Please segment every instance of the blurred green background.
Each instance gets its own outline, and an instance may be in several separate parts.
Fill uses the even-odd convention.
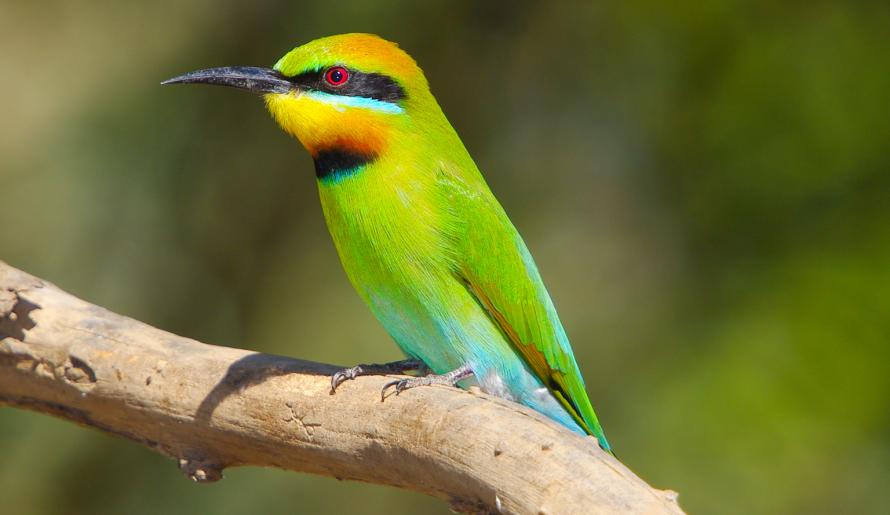
[[[220,88],[162,88],[158,81],[195,68],[237,64],[269,65],[292,46],[323,35],[354,31],[376,32],[399,43],[422,64],[439,100],[533,252],[567,327],[595,406],[621,459],[651,484],[679,490],[681,504],[693,513],[877,513],[885,510],[890,461],[890,9],[886,2],[587,2],[571,3],[435,1],[338,2],[166,0],[148,2],[0,0],[0,203],[0,258],[112,310],[203,341],[342,364],[395,359],[400,355],[346,281],[324,226],[309,156],[271,122],[259,99]],[[188,483],[171,461],[130,443],[36,414],[0,408],[0,494],[6,514],[183,513],[448,512],[441,502],[398,490],[262,469],[229,470],[225,481],[207,486]]]

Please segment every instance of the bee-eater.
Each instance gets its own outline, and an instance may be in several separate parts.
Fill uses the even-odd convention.
[[[315,40],[291,50],[271,68],[227,67],[194,71],[163,83],[202,83],[229,86],[262,94],[268,110],[283,130],[297,138],[313,157],[323,214],[350,282],[409,359],[385,365],[361,365],[339,372],[332,377],[332,393],[342,381],[364,374],[422,370],[432,374],[388,383],[396,393],[418,385],[477,383],[485,392],[529,406],[577,432],[595,436],[603,449],[611,451],[585,390],[585,386],[568,339],[530,253],[430,91],[427,80],[415,61],[395,44],[370,34],[343,34]]]

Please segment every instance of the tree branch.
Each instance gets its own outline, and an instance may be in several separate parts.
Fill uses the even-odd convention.
[[[329,394],[333,366],[211,345],[176,336],[77,299],[52,285],[0,262],[0,404],[35,410],[133,440],[177,460],[182,471],[197,482],[220,480],[224,468],[243,465],[266,466],[407,488],[445,499],[454,510],[477,513],[681,513],[674,492],[654,490],[618,461],[600,450],[593,439],[578,436],[525,407],[478,393],[443,387],[419,388],[380,402],[381,377],[363,377],[342,385],[335,396]]]

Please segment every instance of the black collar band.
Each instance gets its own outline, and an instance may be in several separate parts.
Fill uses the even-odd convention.
[[[323,180],[335,176],[353,173],[375,160],[375,156],[353,151],[341,149],[332,149],[318,152],[314,159],[316,174],[318,179]]]

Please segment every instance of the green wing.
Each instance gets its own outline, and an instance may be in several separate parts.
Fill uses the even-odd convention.
[[[584,430],[598,439],[602,448],[610,452],[610,448],[588,398],[582,378],[566,335],[534,262],[523,241],[503,210],[483,184],[484,192],[465,193],[451,196],[452,207],[465,224],[457,255],[459,273],[469,289],[484,307],[531,369]]]

